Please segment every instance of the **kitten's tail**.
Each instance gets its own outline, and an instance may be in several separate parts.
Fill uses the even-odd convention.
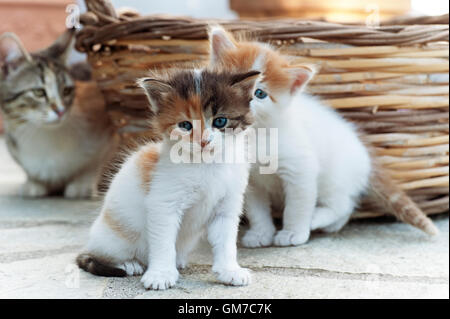
[[[76,259],[76,262],[79,267],[84,270],[98,276],[111,277],[124,277],[127,275],[125,270],[115,267],[103,259],[93,255],[86,253],[79,254]]]
[[[439,231],[432,221],[425,214],[397,184],[393,180],[381,166],[374,163],[373,167],[373,171],[370,182],[369,195],[375,202],[402,221],[416,227],[432,236],[437,235]]]

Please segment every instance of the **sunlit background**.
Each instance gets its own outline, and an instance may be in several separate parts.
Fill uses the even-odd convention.
[[[416,14],[433,15],[438,15],[449,12],[449,1],[445,0],[428,0],[430,1],[422,0],[412,0],[411,2],[412,12]]]
[[[237,14],[229,9],[229,0],[177,0],[155,1],[129,0],[113,0],[112,2],[116,8],[125,6],[134,8],[143,13],[152,14],[169,13],[175,15],[187,15],[195,17],[206,17],[229,18],[237,17]],[[82,0],[78,2],[83,2]]]
[[[445,0],[342,0],[335,1],[323,0],[300,0],[296,1],[282,0],[167,0],[160,1],[133,0],[110,0],[115,8],[127,7],[133,8],[142,14],[164,14],[188,16],[199,18],[221,18],[225,19],[242,18],[270,18],[287,17],[311,19],[325,19],[337,22],[355,22],[364,23],[368,16],[377,14],[381,20],[403,15],[441,15],[449,12],[449,3]],[[37,0],[33,1],[23,0],[0,0],[0,33],[11,31],[16,33],[23,41],[29,50],[35,50],[49,45],[57,35],[63,31],[67,15],[66,6],[71,3],[77,3],[82,13],[85,9],[84,0]]]
[[[285,0],[178,0],[149,1],[145,0],[110,0],[115,8],[127,7],[136,9],[140,14],[167,14],[180,16],[189,16],[199,18],[210,18],[233,19],[237,18],[254,19],[266,19],[287,17],[309,19],[325,19],[337,22],[366,23],[368,18],[376,17],[378,21],[398,16],[411,15],[441,15],[449,12],[449,4],[447,0],[339,0],[335,1],[323,0],[299,0],[295,1]],[[84,0],[0,0],[0,34],[7,31],[16,33],[29,51],[34,51],[47,46],[64,30],[67,16],[66,8],[69,3],[77,3],[81,13],[85,10]],[[83,55],[73,53],[70,60],[74,62],[83,59]]]
[[[235,12],[230,9],[229,3],[253,3],[265,6],[269,3],[273,3],[278,2],[271,0],[248,0],[242,1],[216,0],[212,1],[208,0],[176,0],[154,1],[130,0],[111,0],[115,7],[127,6],[132,7],[143,13],[169,13],[179,15],[187,15],[195,17],[204,17],[231,18],[239,16]],[[375,4],[379,6],[382,11],[384,7],[394,8],[403,6],[406,3],[410,3],[411,13],[415,14],[438,15],[449,12],[449,2],[445,0],[387,0],[389,1],[359,0],[324,1],[316,0],[300,0],[295,2],[297,7],[313,8],[310,4],[314,4],[318,7],[322,7],[329,6],[331,11],[333,7],[345,7],[350,8],[367,7],[368,11]],[[284,4],[286,6],[294,1],[277,1]],[[315,14],[320,15],[316,10]]]

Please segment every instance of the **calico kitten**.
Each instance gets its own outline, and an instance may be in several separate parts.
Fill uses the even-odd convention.
[[[107,159],[114,148],[116,137],[105,112],[103,102],[97,104],[95,95],[89,104],[81,106],[75,93],[75,82],[69,71],[66,60],[74,34],[72,30],[68,30],[47,49],[36,53],[30,54],[25,50],[20,41],[14,34],[6,33],[0,37],[0,109],[4,120],[8,150],[16,161],[26,172],[27,180],[21,189],[21,195],[33,197],[44,196],[63,191],[65,197],[72,198],[88,197],[94,194],[102,165]]]
[[[333,110],[323,105],[317,100],[303,93],[302,90],[314,74],[314,70],[307,66],[290,66],[287,59],[266,45],[255,42],[236,42],[232,36],[219,27],[213,27],[210,33],[211,51],[211,65],[224,70],[243,72],[252,69],[260,71],[262,75],[256,86],[251,107],[255,114],[255,127],[278,128],[279,144],[279,168],[277,173],[272,175],[263,175],[259,173],[259,165],[254,166],[251,171],[249,186],[246,196],[246,213],[250,222],[250,229],[242,239],[243,245],[249,247],[259,247],[273,244],[281,246],[304,244],[308,239],[312,230],[319,229],[328,232],[338,231],[347,223],[361,195],[367,190],[389,211],[401,219],[431,234],[437,234],[437,229],[425,215],[377,165],[375,158],[370,157],[368,149],[360,140],[354,126],[346,121]],[[271,205],[283,211],[283,229],[276,233],[271,216]]]
[[[250,272],[238,265],[236,258],[236,243],[239,220],[242,210],[243,198],[248,179],[249,163],[191,162],[177,162],[179,150],[183,150],[193,157],[206,152],[213,153],[214,157],[223,155],[221,146],[228,133],[234,137],[244,133],[253,121],[249,104],[258,72],[250,71],[242,74],[214,73],[204,70],[178,71],[139,80],[139,84],[147,94],[153,113],[152,125],[163,138],[161,142],[146,144],[128,158],[114,178],[106,195],[101,213],[93,225],[85,252],[78,256],[77,261],[80,268],[97,275],[110,276],[140,275],[148,267],[141,281],[146,289],[165,289],[175,285],[179,275],[177,268],[185,268],[189,254],[202,235],[206,234],[214,254],[213,271],[217,273],[219,282],[234,285],[247,285],[250,280]],[[234,151],[239,151],[245,144],[236,143]]]

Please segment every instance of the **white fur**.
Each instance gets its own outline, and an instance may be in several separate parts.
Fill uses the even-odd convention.
[[[84,120],[68,113],[59,123],[53,126],[36,124],[29,122],[25,125],[21,125],[10,131],[7,139],[9,151],[26,172],[28,179],[21,189],[21,195],[34,197],[46,195],[53,190],[64,189],[64,196],[70,198],[89,197],[95,192],[101,168],[113,145],[111,138],[112,134],[110,130],[99,131],[94,128]]]
[[[148,267],[141,280],[146,289],[165,289],[175,285],[179,275],[177,268],[183,268],[187,265],[189,254],[202,236],[206,235],[214,254],[213,269],[218,275],[218,280],[224,283],[234,285],[247,285],[251,279],[249,271],[240,267],[237,262],[236,240],[240,216],[242,212],[243,196],[247,185],[249,170],[248,164],[188,163],[174,163],[170,158],[170,148],[175,144],[166,138],[160,146],[160,157],[151,174],[152,177],[148,193],[142,186],[142,178],[138,163],[139,156],[151,146],[144,146],[127,160],[114,178],[104,201],[104,208],[112,212],[114,219],[140,235],[136,242],[131,242],[120,237],[102,221],[102,214],[98,217],[91,230],[90,237],[86,250],[92,254],[107,257],[116,261],[116,266],[125,270],[130,275],[142,274],[143,270],[141,264]]]
[[[321,229],[327,231],[337,231],[347,222],[356,204],[358,197],[367,187],[371,168],[369,153],[358,138],[355,128],[329,108],[323,105],[317,100],[300,92],[291,96],[286,89],[284,96],[277,96],[277,103],[273,102],[269,96],[262,100],[255,97],[250,104],[256,115],[256,127],[278,128],[279,146],[279,167],[276,174],[262,175],[259,171],[259,165],[255,165],[251,171],[249,186],[246,196],[246,211],[251,227],[242,240],[243,245],[249,247],[267,246],[273,243],[278,246],[297,245],[305,243],[309,238],[311,230]],[[283,211],[283,229],[276,234],[271,215],[271,205]],[[259,83],[256,87],[266,90],[264,83]]]
[[[308,95],[302,94],[301,90],[312,77],[315,71],[313,66],[291,67],[284,70],[291,79],[292,85],[272,93],[264,79],[267,59],[270,59],[271,49],[267,44],[255,43],[260,49],[260,54],[253,62],[252,69],[260,71],[264,78],[258,80],[256,87],[268,93],[267,97],[261,99],[254,96],[251,107],[256,119],[254,128],[278,128],[278,171],[274,174],[261,174],[261,164],[254,165],[251,170],[248,189],[246,193],[245,210],[250,222],[250,228],[242,239],[242,244],[247,247],[269,246],[273,243],[279,246],[298,245],[307,242],[311,230],[337,231],[343,227],[351,215],[359,197],[365,190],[368,185],[371,168],[371,161],[367,150],[359,139],[355,128],[334,111]],[[211,52],[210,66],[218,65],[228,50],[238,50],[231,37],[220,27],[213,27],[210,32]],[[271,212],[272,207],[283,212],[283,228],[277,233],[273,224]]]

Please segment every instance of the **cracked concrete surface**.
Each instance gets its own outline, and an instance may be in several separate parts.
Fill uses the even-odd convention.
[[[87,239],[89,227],[95,217],[100,204],[99,200],[85,201],[74,201],[57,198],[26,200],[14,195],[25,176],[12,161],[5,148],[4,141],[0,137],[0,298],[449,298],[449,228],[448,213],[433,218],[442,233],[436,238],[430,238],[407,225],[387,220],[353,222],[338,234],[314,234],[307,244],[299,247],[252,249],[239,248],[240,265],[251,268],[253,275],[252,285],[245,287],[230,287],[219,284],[210,270],[212,257],[208,245],[203,242],[192,256],[190,266],[181,273],[180,280],[174,288],[164,291],[145,291],[139,281],[140,277],[114,278],[96,277],[78,270],[74,263],[74,258]]]

